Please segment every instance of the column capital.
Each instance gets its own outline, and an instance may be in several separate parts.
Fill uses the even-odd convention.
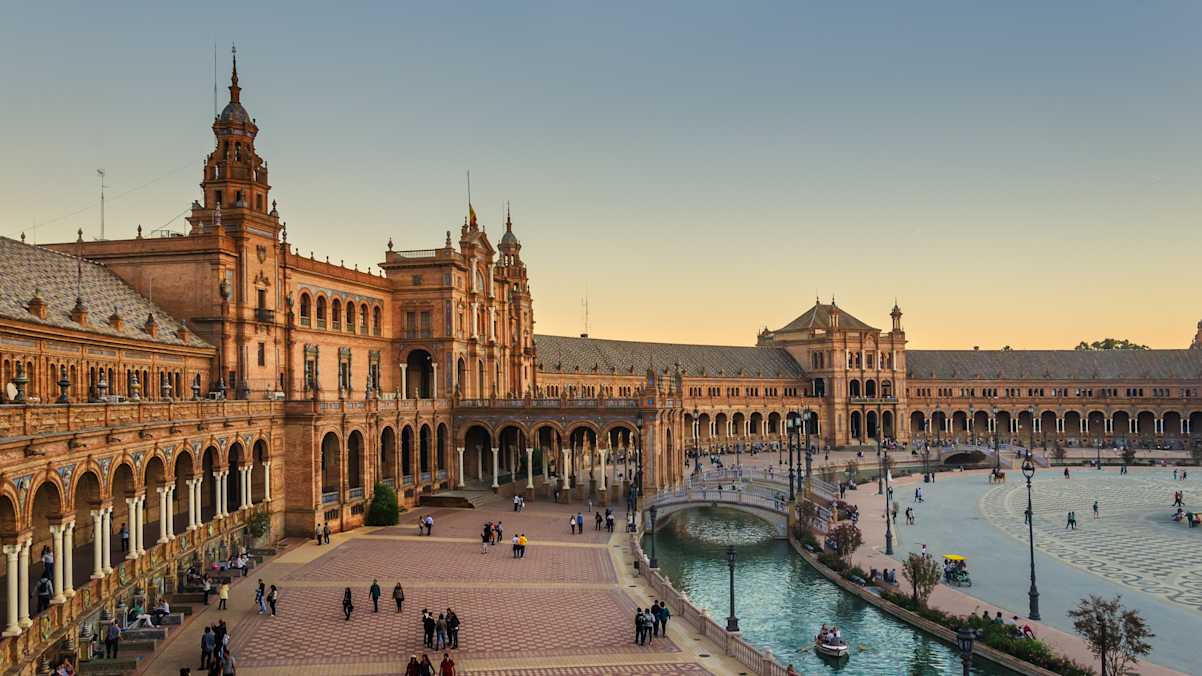
[[[11,545],[3,545],[2,549],[4,554],[14,558],[18,556],[22,550],[24,548],[22,544],[13,544]]]
[[[48,529],[51,535],[57,536],[62,534],[65,530],[65,525],[61,524],[51,524]]]
[[[168,488],[167,486],[160,486],[155,489],[157,494],[161,496],[167,493],[169,489]]]

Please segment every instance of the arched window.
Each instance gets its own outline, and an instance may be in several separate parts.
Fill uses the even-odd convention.
[[[355,308],[354,303],[348,302],[346,305],[346,330],[353,332],[355,331]]]
[[[381,326],[382,322],[381,317],[381,310],[378,306],[373,309],[373,335],[377,336],[381,336]]]
[[[368,332],[368,310],[366,304],[360,306],[359,310],[360,318],[360,332],[366,335]]]
[[[341,301],[336,298],[332,301],[331,308],[332,329],[341,330],[342,306]]]
[[[300,316],[302,325],[307,326],[310,324],[311,316],[311,301],[308,293],[302,293],[300,299]]]

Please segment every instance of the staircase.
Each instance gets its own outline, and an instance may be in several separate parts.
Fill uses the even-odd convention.
[[[437,507],[471,509],[479,508],[495,498],[491,491],[451,490],[453,491],[443,491],[433,494],[424,494],[420,496],[419,503],[420,507]]]

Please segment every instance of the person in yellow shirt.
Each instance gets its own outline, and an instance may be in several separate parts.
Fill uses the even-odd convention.
[[[528,540],[524,533],[521,533],[518,538],[518,558],[524,558],[525,553]]]
[[[227,604],[229,597],[229,583],[224,581],[220,584],[218,593],[219,599],[218,610],[224,610],[227,608]]]

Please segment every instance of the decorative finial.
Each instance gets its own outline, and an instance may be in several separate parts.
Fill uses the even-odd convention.
[[[83,232],[81,227],[77,232],[77,242],[83,242]]]
[[[142,239],[143,227],[139,224],[137,227],[137,234],[136,238],[138,239]]]
[[[506,201],[506,218],[505,223],[507,232],[511,230],[512,222],[511,224],[510,209],[510,205],[509,201]]]
[[[449,249],[452,245],[451,234],[451,230],[446,231],[445,247]]]
[[[232,65],[231,84],[229,88],[230,94],[230,99],[231,103],[236,103],[240,102],[240,92],[239,81],[237,72],[236,51],[236,45],[232,44],[231,48],[232,56]]]
[[[387,243],[387,250],[391,252],[394,248],[394,244],[393,240],[390,236]]]
[[[26,240],[26,236],[24,232],[21,232],[20,237],[21,242],[24,243],[25,243]]]

